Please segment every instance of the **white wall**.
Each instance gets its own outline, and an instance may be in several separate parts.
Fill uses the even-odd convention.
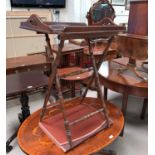
[[[59,21],[74,22],[86,22],[86,16],[87,12],[92,4],[98,0],[66,0],[66,8],[64,9],[59,9],[60,11]],[[114,6],[114,8],[116,12],[116,16],[115,21],[117,24],[122,23],[127,23],[128,21],[128,15],[129,11],[126,11],[124,6]],[[7,11],[16,10],[25,10],[26,12],[26,9],[11,9],[10,0],[6,0],[6,9]],[[53,10],[51,8],[51,15],[53,14]],[[40,10],[44,11],[44,9],[42,9]],[[30,10],[34,10],[36,9],[32,9]]]
[[[89,10],[89,9],[97,0],[66,0],[66,8],[62,9],[59,9],[60,13],[60,15],[58,16],[54,15],[54,9],[29,9],[31,10],[20,8],[11,8],[10,1],[11,0],[6,0],[6,11],[26,11],[26,13],[32,13],[28,11],[35,11],[33,10],[40,12],[40,13],[44,11],[47,12],[48,12],[49,16],[51,14],[53,21],[57,21],[72,22],[83,22],[87,23],[86,15]],[[33,49],[35,52],[38,51],[42,51],[41,47],[37,44],[34,48],[29,49],[25,48],[25,52],[21,49],[20,48],[16,49],[11,46],[11,43],[17,39],[12,39],[10,43],[8,40],[7,44],[7,48],[8,47],[15,50],[14,51],[13,53],[12,50],[8,49],[7,54],[8,57],[13,56],[26,55],[24,54],[31,53]],[[115,23],[118,24],[123,23],[127,23],[128,21],[128,11],[126,11],[124,6],[114,6],[114,7],[116,14]],[[54,41],[51,43],[57,43],[58,41],[56,36],[54,36]],[[36,43],[33,43],[33,47],[35,44]],[[23,48],[22,45],[21,43],[21,47]],[[58,18],[59,16],[59,20]],[[43,45],[42,47],[44,47]]]

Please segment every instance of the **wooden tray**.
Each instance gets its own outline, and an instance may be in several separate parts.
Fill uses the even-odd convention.
[[[97,114],[84,120],[79,123],[75,124],[76,125],[71,126],[71,134],[72,138],[73,146],[74,147],[90,137],[103,129],[107,126],[104,114],[100,113]],[[64,125],[64,120],[62,114],[63,113],[59,113],[54,116],[50,116],[43,121],[44,122],[39,122],[39,125],[40,127],[50,139],[52,139],[58,147],[59,147],[65,152],[69,150],[70,150],[70,146],[68,140],[67,142],[66,131]],[[78,105],[67,110],[66,111],[67,118],[69,122],[72,122],[83,116],[88,114],[97,110],[97,109],[91,106],[80,104],[82,105]]]

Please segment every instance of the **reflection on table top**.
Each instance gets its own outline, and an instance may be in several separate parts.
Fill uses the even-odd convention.
[[[137,76],[130,70],[126,69],[128,70],[121,71],[121,69],[125,68],[128,62],[128,58],[120,58],[112,61],[107,61],[103,62],[99,70],[100,78],[101,83],[106,87],[113,90],[118,92],[123,93],[124,90],[129,91],[129,94],[141,96],[147,96],[148,86],[148,81],[145,81]],[[141,71],[138,73],[140,73],[147,77],[148,76],[146,72],[145,73]],[[137,65],[138,68],[142,62],[140,61],[138,61],[136,65]]]

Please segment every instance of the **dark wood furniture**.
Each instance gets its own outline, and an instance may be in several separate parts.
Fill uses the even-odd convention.
[[[137,82],[136,78],[130,81],[130,77],[127,77],[127,79],[123,77],[124,83],[123,81],[119,82],[119,80],[115,82],[114,86],[111,86],[113,82],[113,81],[109,80],[110,78],[110,74],[106,81],[110,81],[108,82],[104,82],[104,78],[102,75],[102,81],[105,85],[105,98],[107,98],[107,88],[123,93],[123,99],[122,108],[124,115],[126,114],[128,95],[130,94],[142,97],[144,97],[144,103],[141,118],[144,118],[145,113],[148,102],[148,91],[147,93],[148,89],[147,83],[148,85],[148,80],[147,76],[143,76],[141,73],[147,74],[148,70],[148,68],[143,66],[147,64],[148,50],[148,36],[147,38],[148,32],[148,1],[146,0],[135,0],[130,2],[129,18],[128,23],[128,29],[126,34],[121,34],[117,36],[117,49],[121,56],[128,57],[128,59],[124,60],[126,64],[123,68],[119,69],[119,71],[114,71],[117,73],[121,72],[121,77],[118,79],[122,78],[123,72],[127,70],[129,70],[140,80],[137,84]],[[138,67],[137,65],[138,61],[142,61]]]
[[[111,24],[112,24],[115,17],[115,12],[113,7],[109,1],[107,0],[98,0],[97,2],[92,5],[94,6],[92,6],[87,14],[87,16],[86,16],[88,20],[88,25],[106,25],[110,23]]]
[[[21,113],[17,115],[21,124],[30,114],[29,105],[29,99],[28,94],[35,91],[35,92],[39,90],[46,90],[47,85],[48,77],[44,75],[41,71],[31,71],[27,72],[23,72],[15,74],[11,74],[6,76],[6,96],[7,100],[9,100],[15,97],[19,97],[20,98],[21,106]],[[9,144],[13,141],[12,140],[17,136],[18,128],[13,135],[7,140],[6,145],[6,152],[8,152],[12,150],[12,146]]]
[[[123,94],[122,105],[122,111],[124,115],[124,117],[126,117],[126,113],[128,101],[128,96],[131,95],[132,95],[145,98],[144,99],[144,102],[141,114],[141,118],[144,118],[148,102],[147,103],[148,93],[148,82],[143,80],[135,75],[129,70],[123,71],[125,72],[121,72],[122,69],[125,68],[128,63],[129,59],[130,58],[120,58],[109,62],[107,61],[103,62],[99,71],[100,77],[100,81],[104,86],[104,99],[107,100],[107,95],[108,95],[107,91],[109,91],[106,89],[110,89],[112,90]],[[142,62],[140,60],[138,63],[137,61],[137,66],[140,66]],[[141,74],[144,74],[147,78],[147,73],[144,73],[142,70]]]
[[[134,34],[143,36],[147,36],[148,34],[148,0],[133,0],[135,1],[130,1],[130,9],[129,14],[128,29],[128,33],[130,34]]]
[[[75,154],[80,155],[86,154],[86,155],[95,153],[96,152],[104,148],[114,141],[119,135],[122,130],[124,122],[123,114],[119,108],[112,104],[108,102],[107,104],[108,112],[109,110],[109,115],[113,121],[113,125],[109,128],[105,129],[105,130],[98,133],[94,136],[90,138],[84,143],[81,144],[75,148],[70,151],[65,153],[59,148],[55,145],[55,143],[50,140],[38,126],[41,109],[32,114],[24,121],[19,130],[18,135],[18,142],[21,149],[27,154],[47,154],[52,155],[50,154],[58,155],[62,155],[66,154],[67,155],[71,155]],[[55,107],[51,108],[49,107],[47,111],[47,115],[55,115],[55,111],[58,109]],[[78,103],[73,100],[65,103],[65,108],[68,108]],[[104,155],[116,155],[116,154],[110,151],[106,152],[107,151],[101,151],[100,153]],[[87,100],[89,104],[96,102],[97,100],[93,98],[85,98],[85,100]]]
[[[122,35],[118,35],[117,40],[118,47],[117,48],[120,54],[125,57],[129,57],[129,62],[127,66],[128,70],[129,68],[130,70],[131,66],[135,66],[135,68],[132,67],[132,70],[135,74],[136,75],[143,79],[143,77],[140,77],[136,67],[136,62],[137,60],[141,60],[146,61],[146,60],[148,56],[148,36],[147,38],[148,32],[148,1],[146,0],[135,0],[130,2],[129,20],[128,23],[128,29],[127,33]]]
[[[92,67],[91,69],[86,68],[86,69],[80,67],[76,67],[76,66],[74,67],[70,67],[58,69],[58,75],[61,80],[68,81],[67,85],[68,84],[69,84],[71,88],[71,97],[75,97],[75,93],[76,89],[75,85],[78,81],[78,83],[82,82],[82,81],[87,79],[91,77],[93,73]]]
[[[34,54],[32,55],[19,57],[7,58],[6,61],[6,73],[7,75],[10,74],[27,71],[36,70],[41,70],[46,72],[46,71],[50,72],[51,68],[51,63],[49,58],[45,56],[47,55],[45,54]]]
[[[80,72],[78,75],[70,76],[69,76],[65,78],[62,77],[64,73],[65,74],[71,74],[72,72],[76,72],[84,69],[79,66],[82,66],[83,64],[83,47],[71,43],[67,43],[63,45],[65,46],[64,47],[61,52],[62,58],[59,66],[58,75],[61,80],[61,87],[63,92],[68,92],[69,89],[71,93],[71,97],[75,97],[76,92],[75,89],[75,84],[81,82],[81,80],[86,79],[91,76],[89,73],[89,72],[83,76],[84,75],[80,75]],[[51,46],[52,48],[52,52],[56,54],[58,53],[58,49],[59,45],[57,44],[55,44]],[[79,88],[81,92],[80,86],[79,84]],[[78,80],[77,77],[80,77]],[[78,67],[76,67],[77,65]]]
[[[88,21],[88,25],[117,25],[112,21],[114,21],[115,15],[115,11],[113,7],[109,1],[107,0],[98,0],[97,2],[93,4],[93,5],[89,10],[86,17]],[[97,62],[103,60],[102,57],[104,51],[105,53],[104,59],[109,59],[116,58],[117,56],[117,52],[115,46],[114,38],[106,37],[106,36],[103,38],[95,41],[93,45],[93,54],[95,57]],[[89,49],[87,48],[85,48],[84,53],[86,55],[87,61],[86,63],[89,62]]]
[[[26,56],[9,58],[6,59],[6,96],[7,100],[9,100],[18,97],[20,98],[22,113],[18,116],[21,123],[23,122],[25,118],[29,116],[30,114],[28,103],[28,94],[29,94],[45,89],[45,86],[47,86],[47,77],[41,73],[43,72],[47,74],[50,74],[51,70],[51,63],[50,58],[47,57],[45,52],[40,54],[35,54]],[[11,151],[12,147],[10,144],[15,137],[16,137],[18,130],[7,140],[6,145],[7,152]]]
[[[124,32],[125,28],[124,26],[109,25],[107,26],[88,26],[79,24],[75,25],[74,26],[69,23],[61,24],[57,23],[57,24],[50,22],[44,22],[36,15],[31,15],[27,21],[26,22],[22,22],[20,27],[26,29],[35,31],[38,33],[46,34],[44,35],[48,37],[48,34],[58,34],[58,38],[60,41],[58,51],[54,60],[52,64],[52,72],[50,75],[48,83],[48,89],[45,98],[42,110],[40,116],[40,124],[44,121],[47,110],[48,110],[47,105],[49,98],[52,86],[53,86],[53,82],[56,81],[56,87],[58,91],[59,100],[58,101],[58,106],[63,116],[64,125],[65,133],[65,137],[67,138],[67,142],[69,145],[69,149],[73,149],[76,145],[73,146],[73,143],[71,137],[71,132],[70,128],[73,124],[78,123],[91,117],[100,112],[104,112],[105,124],[105,128],[110,128],[111,124],[105,102],[103,101],[103,97],[100,84],[99,79],[97,68],[94,56],[93,55],[93,51],[91,42],[93,42],[94,38],[101,38],[108,37],[112,38],[120,32]],[[71,39],[86,39],[88,43],[90,55],[93,63],[93,73],[92,80],[90,83],[95,79],[97,82],[97,88],[99,95],[100,104],[101,108],[76,120],[73,120],[73,122],[68,121],[67,117],[66,116],[66,112],[64,107],[65,101],[62,95],[59,77],[58,78],[57,69],[61,60],[62,50],[64,46],[64,41]],[[89,86],[87,88],[82,95],[80,102],[82,104],[86,96]],[[53,54],[52,49],[53,48],[49,48],[50,50],[51,55]],[[46,40],[48,45],[50,44],[50,40]],[[109,43],[106,49],[108,48],[110,43]]]
[[[71,65],[73,66],[77,65],[75,66],[81,66],[83,61],[82,59],[83,57],[83,47],[70,43],[66,43],[65,45],[64,43],[64,48],[63,48],[61,53],[62,55],[62,59],[60,67],[67,67]],[[52,51],[55,53],[59,52],[58,51],[58,44],[54,44],[53,46],[52,44]],[[71,57],[72,54],[73,57]],[[73,58],[73,61],[72,59]],[[74,61],[76,62],[73,62]]]

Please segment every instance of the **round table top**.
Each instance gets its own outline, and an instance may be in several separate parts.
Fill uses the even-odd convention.
[[[91,137],[73,149],[65,153],[58,147],[56,146],[54,142],[50,140],[38,126],[41,109],[35,112],[31,115],[24,121],[19,129],[18,134],[18,142],[21,149],[26,153],[32,155],[65,155],[63,154],[70,155],[87,155],[96,152],[105,147],[114,141],[120,134],[124,125],[124,118],[122,113],[120,109],[114,105],[108,102],[107,106],[109,113],[110,118],[112,119],[113,123],[110,128],[107,128],[101,131],[95,135]],[[88,97],[83,100],[87,103],[91,104],[95,102],[100,102],[100,100],[98,99]],[[66,109],[71,106],[76,105],[75,100],[71,100],[73,101],[68,101],[68,104],[66,101],[65,107]],[[51,108],[47,108],[47,110],[46,114],[48,115],[48,114],[52,115],[51,112]],[[52,109],[53,114],[55,113],[56,109],[54,106]]]
[[[107,88],[117,92],[122,93],[127,92],[128,94],[143,97],[147,97],[148,95],[148,81],[145,81],[134,74],[131,70],[127,69],[127,70],[121,72],[119,69],[125,68],[128,62],[128,58],[118,58],[120,59],[115,59],[112,61],[107,61],[103,62],[99,70],[100,80],[101,84],[102,84]],[[141,61],[137,62],[137,67],[139,67],[140,63],[140,62]],[[141,72],[142,73],[147,77],[147,73]]]

